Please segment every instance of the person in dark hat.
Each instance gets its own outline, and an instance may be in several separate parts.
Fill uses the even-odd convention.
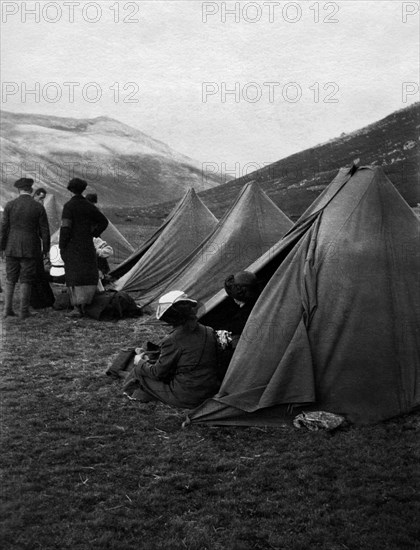
[[[87,188],[87,182],[79,178],[73,178],[66,188],[74,195],[63,207],[59,241],[60,254],[64,262],[66,282],[70,295],[72,305],[76,308],[74,313],[79,316],[84,315],[84,306],[90,304],[95,294],[99,279],[99,275],[93,237],[99,237],[108,225],[108,220],[92,203],[86,200],[82,193]]]
[[[158,401],[182,408],[194,408],[217,392],[221,382],[217,373],[217,354],[215,334],[212,329],[199,323],[196,316],[197,301],[190,299],[183,291],[172,291],[162,296],[159,300],[156,317],[171,326],[173,330],[163,339],[157,359],[152,359],[150,351],[139,349],[134,361],[134,367],[127,377],[124,387],[124,392],[128,397],[143,402]]]
[[[36,189],[33,194],[33,198],[34,200],[43,204],[46,197],[47,191],[43,188],[42,187]]]
[[[224,286],[227,295],[234,301],[237,306],[236,312],[228,319],[225,322],[220,328],[232,333],[232,348],[235,349],[241,335],[243,331],[249,316],[260,294],[260,286],[256,276],[252,273],[248,271],[240,271],[234,275],[230,275],[225,279]]]
[[[33,200],[32,195],[33,178],[21,178],[14,183],[19,193],[19,197],[7,203],[4,209],[1,232],[1,246],[2,255],[6,254],[6,292],[4,317],[14,316],[13,305],[13,299],[16,282],[20,281],[20,318],[24,319],[31,315],[29,308],[32,284],[35,278],[37,260],[42,253],[44,257],[48,257],[50,246],[50,237],[49,226],[46,212],[42,204]]]
[[[98,195],[95,193],[89,193],[87,194],[86,195],[86,200],[87,200],[92,203],[96,205],[98,202]]]

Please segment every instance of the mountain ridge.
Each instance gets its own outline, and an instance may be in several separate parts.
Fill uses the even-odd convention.
[[[341,167],[350,165],[355,158],[360,158],[361,165],[381,165],[387,175],[410,206],[415,207],[420,201],[419,168],[420,164],[419,159],[420,102],[418,102],[394,112],[379,120],[366,126],[286,157],[255,171],[214,188],[200,192],[200,198],[219,219],[233,202],[245,183],[251,180],[257,181],[268,195],[292,220],[296,220],[331,181]],[[173,201],[163,204],[157,204],[137,211],[133,209],[128,213],[133,216],[163,217],[173,206]]]
[[[116,204],[124,206],[149,204],[181,197],[190,186],[202,191],[217,185],[226,180],[221,174],[203,173],[201,163],[173,149],[163,142],[151,137],[139,130],[108,116],[84,119],[33,114],[14,113],[1,111],[1,146],[3,163],[1,204],[15,196],[12,182],[23,176],[33,177],[36,187],[40,186],[57,195],[59,202],[68,201],[69,195],[66,186],[70,177],[81,177],[89,182],[89,190],[99,194],[102,206],[110,206]]]

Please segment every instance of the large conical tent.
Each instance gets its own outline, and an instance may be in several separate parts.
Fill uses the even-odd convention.
[[[219,392],[190,415],[190,421],[215,424],[272,425],[284,423],[286,406],[308,404],[313,408],[344,415],[351,421],[361,424],[372,423],[410,411],[420,404],[420,274],[419,221],[380,168],[376,167],[342,170],[284,238],[271,258],[260,258],[250,269],[262,275],[278,266],[253,309]]]
[[[198,248],[187,258],[173,278],[169,279],[152,293],[142,296],[142,302],[146,304],[156,301],[165,291],[174,290],[182,290],[198,301],[205,301],[219,290],[227,276],[243,269],[264,252],[269,250],[292,226],[292,222],[271,200],[259,187],[256,182],[250,182],[245,185],[232,207],[225,215],[214,230]]]
[[[185,258],[204,240],[217,224],[217,220],[196,194],[194,189],[190,189],[168,217],[164,223],[144,245],[113,271],[110,275],[114,277],[121,275],[114,285],[115,289],[138,293],[152,292],[166,280],[174,275]]]
[[[61,222],[61,209],[58,205],[55,196],[52,194],[48,193],[45,198],[44,203],[44,207],[46,211],[49,224],[50,232],[52,234],[56,232],[60,228]]]

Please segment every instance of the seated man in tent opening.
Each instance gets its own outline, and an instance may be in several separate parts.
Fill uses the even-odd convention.
[[[129,397],[142,402],[157,401],[183,408],[194,408],[217,392],[221,382],[217,375],[217,346],[215,334],[213,329],[200,324],[196,317],[196,310],[197,302],[191,299],[181,291],[172,291],[162,296],[159,300],[156,317],[173,327],[172,331],[165,337],[161,343],[157,359],[153,360],[147,352],[140,349],[134,360],[134,367],[127,377],[124,387],[124,393]]]
[[[230,275],[225,279],[224,286],[225,290],[229,297],[233,299],[237,306],[237,310],[233,316],[223,322],[219,328],[227,331],[231,333],[232,349],[235,349],[251,312],[260,294],[260,286],[256,276],[252,273],[248,271],[240,271],[234,275]]]

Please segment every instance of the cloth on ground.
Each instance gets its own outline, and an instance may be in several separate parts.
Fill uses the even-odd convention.
[[[138,307],[133,298],[127,293],[123,291],[119,292],[113,291],[107,291],[100,293],[96,293],[91,303],[85,307],[84,311],[86,315],[97,320],[104,320],[121,319],[127,317],[136,317],[142,315],[142,311],[140,307]]]

